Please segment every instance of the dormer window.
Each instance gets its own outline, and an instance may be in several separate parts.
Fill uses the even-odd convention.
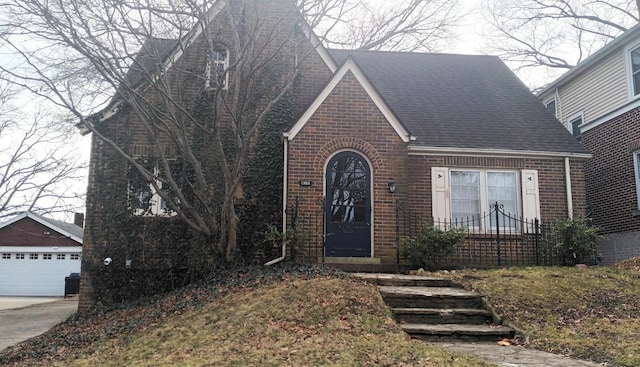
[[[228,67],[228,50],[221,48],[215,48],[212,52],[207,64],[205,72],[205,89],[221,87],[223,89],[227,89],[228,79],[228,75],[227,71]]]

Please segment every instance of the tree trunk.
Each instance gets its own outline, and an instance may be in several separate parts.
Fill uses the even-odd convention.
[[[237,244],[237,228],[238,218],[235,211],[235,207],[232,200],[231,204],[228,209],[227,236],[226,253],[225,258],[227,263],[231,263],[235,259],[235,255]]]

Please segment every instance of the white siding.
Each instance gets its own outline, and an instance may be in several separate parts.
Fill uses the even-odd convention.
[[[617,108],[628,102],[626,73],[625,66],[625,52],[623,47],[584,72],[570,82],[559,89],[558,118],[566,125],[568,117],[580,112],[584,113],[584,123],[588,123]],[[544,96],[549,98],[549,93]]]

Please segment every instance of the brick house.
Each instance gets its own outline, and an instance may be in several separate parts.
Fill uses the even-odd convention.
[[[631,257],[640,255],[640,130],[640,115],[640,26],[635,26],[540,91],[537,96],[547,107],[586,148],[593,154],[593,158],[585,162],[586,198],[593,224],[600,229],[599,249],[603,262],[609,264]]]
[[[590,155],[545,109],[499,58],[490,56],[327,50],[326,64],[333,74],[309,107],[286,133],[286,196],[289,207],[297,201],[299,212],[311,212],[323,201],[324,242],[316,245],[325,247],[314,253],[331,263],[387,265],[396,262],[396,200],[413,212],[435,221],[474,227],[478,232],[491,233],[495,227],[486,216],[491,212],[491,204],[497,201],[514,217],[547,221],[568,217],[585,210],[583,162]]]
[[[290,54],[300,69],[291,93],[292,115],[285,122],[271,151],[279,157],[283,170],[279,188],[283,229],[293,227],[300,218],[314,216],[316,226],[306,228],[305,256],[312,261],[367,265],[382,270],[396,263],[396,211],[399,201],[416,214],[449,224],[470,220],[478,232],[491,233],[493,224],[486,217],[492,203],[499,200],[504,210],[519,218],[547,220],[563,218],[585,209],[583,163],[590,155],[549,113],[498,57],[392,52],[363,52],[325,49],[305,23],[295,16],[290,19],[296,41],[295,51],[308,50],[303,58]],[[93,135],[88,195],[84,267],[98,264],[109,255],[117,266],[82,277],[80,310],[89,306],[91,282],[104,274],[136,270],[137,264],[145,264],[144,277],[152,277],[154,265],[161,274],[181,266],[187,267],[201,259],[186,259],[194,251],[191,232],[179,228],[166,203],[146,181],[139,188],[133,185],[125,163],[113,147]],[[209,88],[209,79],[200,77],[209,70],[223,70],[234,63],[234,54],[227,49],[207,56],[204,37],[192,31],[181,44],[168,40],[150,40],[141,52],[128,77],[135,80],[137,74],[152,74],[159,63],[176,76],[183,70],[190,71],[176,82],[186,86],[181,99],[192,106],[199,91]],[[161,148],[150,146],[135,110],[116,97],[109,106],[86,121],[98,125],[101,134],[111,137],[131,156],[145,158],[158,151],[175,155],[170,139]],[[224,21],[218,18],[218,2],[211,11],[212,39],[225,39]],[[116,283],[131,284],[141,279],[133,277]],[[163,237],[150,240],[153,233],[162,233]],[[151,230],[154,219],[161,223]],[[127,216],[117,214],[128,208]]]
[[[74,223],[66,223],[29,212],[25,212],[0,223],[0,296],[65,296],[65,278],[72,273],[80,273],[81,264],[83,229],[83,214],[76,214]]]

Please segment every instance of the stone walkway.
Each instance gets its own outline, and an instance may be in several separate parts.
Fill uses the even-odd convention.
[[[428,344],[465,354],[472,355],[501,367],[599,367],[607,365],[586,361],[573,359],[563,356],[517,346],[501,346],[495,343],[446,342],[429,342]]]

